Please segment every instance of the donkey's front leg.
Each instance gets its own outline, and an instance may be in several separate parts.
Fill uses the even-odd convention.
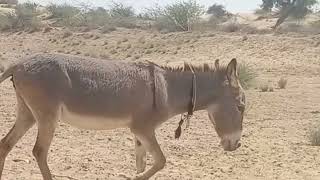
[[[142,127],[142,130],[132,129],[132,131],[139,140],[144,148],[151,154],[154,160],[154,163],[152,167],[145,172],[132,179],[137,180],[144,180],[148,179],[154,175],[155,173],[164,168],[166,161],[165,157],[164,156],[156,139],[154,130],[152,130],[145,128],[144,130]]]
[[[137,173],[141,173],[145,171],[146,165],[146,152],[145,148],[142,145],[141,141],[138,140],[136,136],[135,139],[135,149],[136,161]]]

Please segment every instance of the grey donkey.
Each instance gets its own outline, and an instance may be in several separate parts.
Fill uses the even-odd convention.
[[[2,173],[6,157],[17,142],[35,123],[39,129],[33,152],[44,180],[52,180],[52,175],[47,163],[48,151],[59,120],[80,128],[96,130],[103,130],[128,127],[134,135],[135,141],[137,175],[132,179],[148,179],[165,167],[166,159],[156,139],[155,130],[159,125],[175,115],[201,110],[207,110],[209,116],[220,139],[223,150],[232,151],[240,147],[240,141],[242,130],[242,124],[245,107],[245,94],[239,82],[236,59],[232,59],[227,66],[220,67],[217,60],[214,67],[205,64],[201,67],[187,64],[183,67],[175,67],[162,66],[149,62],[129,62],[110,60],[103,60],[84,57],[58,54],[36,54],[15,63],[7,68],[0,76],[0,83],[12,76],[13,85],[15,89],[17,101],[17,115],[15,124],[9,132],[0,142],[0,178]],[[152,155],[154,162],[151,168],[146,171],[146,151]]]

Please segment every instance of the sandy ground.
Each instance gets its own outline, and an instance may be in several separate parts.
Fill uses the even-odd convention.
[[[48,33],[20,34],[0,34],[0,52],[4,63],[37,52],[57,52],[95,56],[109,57],[126,60],[149,60],[162,64],[169,63],[180,63],[184,61],[191,61],[195,63],[211,62],[219,57],[224,63],[235,57],[242,62],[249,63],[258,74],[256,87],[265,83],[275,87],[273,92],[261,92],[257,87],[246,91],[250,107],[244,122],[244,131],[241,148],[234,152],[224,152],[220,146],[216,133],[205,112],[196,112],[191,121],[191,128],[183,132],[181,139],[175,141],[174,133],[179,117],[172,118],[157,129],[157,136],[167,159],[166,167],[152,178],[157,180],[206,179],[230,180],[235,179],[251,180],[268,179],[280,179],[313,180],[320,179],[320,148],[310,145],[309,134],[312,129],[319,127],[320,111],[320,36],[288,35],[269,34],[265,35],[248,35],[245,41],[242,34],[229,34],[209,32],[203,33],[189,33],[161,34],[132,30],[121,30],[108,34],[96,36],[94,32],[74,34],[66,38],[61,37],[62,31],[53,31]],[[122,129],[107,131],[92,131],[73,128],[66,124],[60,123],[51,147],[49,157],[49,164],[53,174],[57,175],[56,179],[62,180],[73,179],[85,180],[112,179],[125,179],[135,174],[134,142],[128,129]],[[31,153],[36,135],[36,127],[33,127],[19,142],[7,158],[3,175],[4,180],[36,180],[41,179],[40,172]],[[16,99],[11,82],[8,80],[0,85],[0,131],[2,138],[14,124]],[[288,78],[288,87],[282,90],[276,88],[276,84],[280,77]],[[152,162],[149,155],[148,160],[148,168]]]

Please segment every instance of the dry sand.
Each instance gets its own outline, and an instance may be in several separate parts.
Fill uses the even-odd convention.
[[[152,178],[157,180],[204,179],[231,180],[236,179],[251,180],[270,179],[280,179],[313,180],[320,179],[320,147],[311,146],[308,136],[312,129],[320,126],[320,36],[288,35],[269,34],[265,35],[247,35],[248,39],[244,40],[242,34],[208,33],[187,33],[161,34],[135,30],[121,30],[103,35],[92,32],[75,34],[66,38],[61,38],[62,31],[54,30],[48,33],[18,34],[0,34],[0,51],[2,58],[9,62],[36,52],[60,52],[105,57],[109,54],[113,58],[128,60],[149,60],[162,64],[169,63],[180,63],[184,61],[191,61],[195,63],[212,62],[219,57],[225,63],[235,56],[241,62],[249,63],[258,74],[256,86],[267,83],[275,87],[274,92],[261,93],[256,87],[246,91],[250,107],[244,121],[244,130],[241,148],[234,152],[224,152],[220,146],[216,133],[205,112],[196,112],[191,121],[191,128],[183,132],[181,139],[175,141],[174,132],[180,117],[172,118],[157,129],[157,136],[167,159],[166,167]],[[77,179],[81,180],[112,179],[125,179],[135,174],[134,142],[128,129],[122,129],[107,131],[92,131],[73,128],[66,124],[60,123],[55,135],[49,154],[49,165],[57,180]],[[3,179],[10,180],[40,180],[42,176],[31,152],[36,138],[36,130],[34,126],[19,142],[7,158],[3,175]],[[11,82],[8,80],[0,85],[0,132],[2,137],[6,134],[14,123],[16,99]],[[288,85],[286,89],[276,89],[277,83],[280,77],[288,78]],[[153,162],[148,155],[148,167]],[[88,34],[94,34],[91,38]]]

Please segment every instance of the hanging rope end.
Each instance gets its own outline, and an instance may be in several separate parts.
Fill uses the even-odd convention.
[[[175,139],[179,139],[181,135],[181,126],[177,126],[179,127],[175,130]]]

